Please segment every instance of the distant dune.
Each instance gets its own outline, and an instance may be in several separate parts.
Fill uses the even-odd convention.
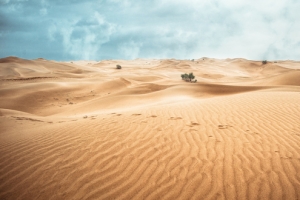
[[[295,200],[300,198],[300,61],[273,61],[263,65],[261,61],[253,61],[242,59],[222,59],[203,58],[192,60],[162,60],[140,59],[125,61],[121,60],[56,62],[41,58],[34,60],[27,60],[15,57],[0,58],[0,199],[197,199],[284,199]],[[196,76],[197,83],[187,82],[181,79],[181,74],[191,72]],[[116,69],[117,64],[121,65],[123,69]]]

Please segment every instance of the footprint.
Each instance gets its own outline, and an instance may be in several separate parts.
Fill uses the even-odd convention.
[[[132,114],[132,116],[138,116],[142,114],[140,114]]]
[[[180,117],[170,117],[169,121],[170,120],[178,120],[183,118]]]
[[[31,118],[25,117],[20,117],[10,116],[16,119],[17,120],[27,120],[37,122],[45,122],[43,121]]]
[[[154,118],[158,117],[156,115],[151,115],[150,117]]]
[[[228,127],[228,125],[218,125],[218,128],[221,129],[227,129]]]
[[[190,127],[199,126],[200,124],[195,122],[191,122],[191,124],[186,125]]]

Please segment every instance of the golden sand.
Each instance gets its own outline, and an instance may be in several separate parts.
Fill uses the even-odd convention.
[[[284,199],[293,200],[300,199],[300,63],[295,61],[284,61],[270,62],[264,65],[259,61],[252,61],[241,59],[231,59],[221,60],[204,58],[193,61],[185,60],[145,60],[141,59],[129,61],[111,60],[98,62],[94,61],[58,62],[41,59],[31,60],[9,57],[0,60],[0,199],[158,199]],[[193,72],[198,83],[192,83],[181,80],[180,74]],[[116,69],[117,64],[121,65],[123,69]]]

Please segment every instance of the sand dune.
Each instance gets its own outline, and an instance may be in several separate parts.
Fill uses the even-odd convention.
[[[248,199],[300,199],[300,63],[295,61],[274,61],[264,65],[259,61],[251,61],[239,58],[222,60],[206,58],[192,60],[154,60],[140,59],[128,61],[117,60],[56,62],[43,59],[29,60],[14,57],[0,58],[0,199]],[[198,83],[191,83],[181,80],[180,74],[194,72]],[[117,63],[123,66],[121,70],[114,69]]]

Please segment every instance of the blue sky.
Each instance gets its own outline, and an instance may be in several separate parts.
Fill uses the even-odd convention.
[[[163,0],[92,0],[88,1],[76,0],[0,0],[0,57],[15,56],[29,59],[42,58],[54,60],[83,60],[154,58],[167,58],[188,59],[205,57],[222,58],[244,58],[258,60],[276,60],[287,59],[300,60],[300,0],[294,0]]]

